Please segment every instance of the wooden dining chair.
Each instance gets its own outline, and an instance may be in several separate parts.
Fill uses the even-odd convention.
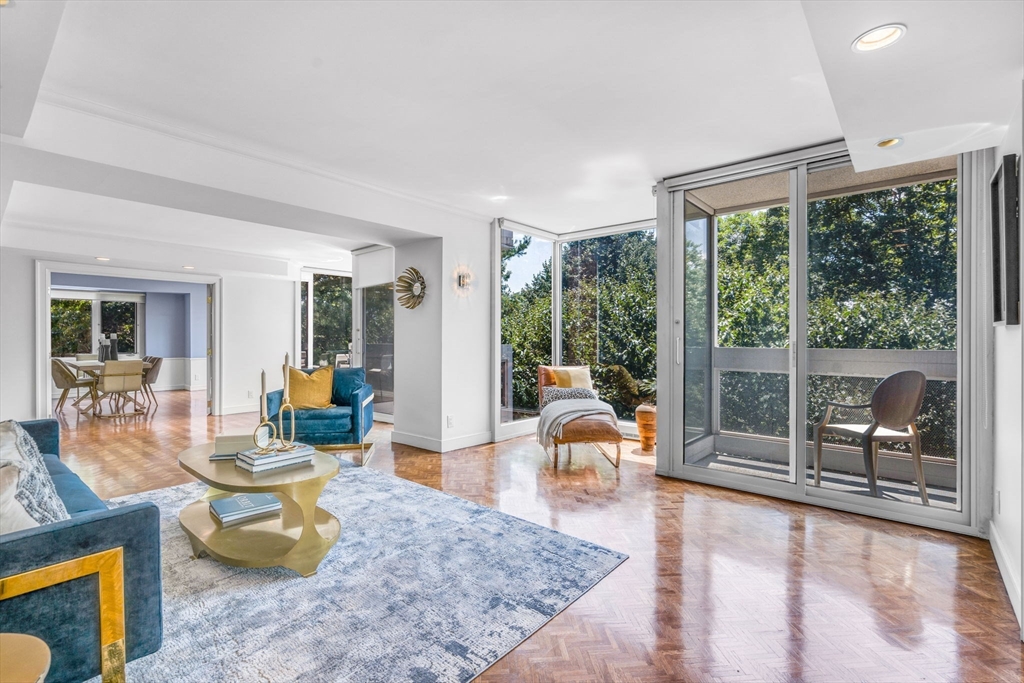
[[[96,380],[92,378],[79,378],[72,369],[60,359],[51,357],[51,376],[57,388],[62,390],[55,408],[57,412],[62,411],[71,389],[88,389],[88,393],[77,397],[71,406],[76,408],[85,398],[92,398],[95,403],[96,397]]]
[[[113,413],[99,416],[104,418],[137,416],[145,412],[145,407],[137,398],[137,393],[142,390],[143,380],[143,361],[141,360],[108,361],[104,363],[103,373],[98,377],[97,388],[100,400],[108,397]],[[124,412],[129,403],[133,404],[136,408],[131,412]],[[99,406],[99,400],[95,404]]]
[[[861,442],[867,479],[871,495],[877,496],[878,443],[899,442],[910,442],[913,463],[922,502],[929,505],[921,455],[921,439],[916,423],[923,401],[927,384],[926,376],[918,371],[909,370],[896,373],[883,379],[874,390],[870,403],[861,405],[846,404],[829,401],[823,419],[815,428],[814,435],[815,447],[815,486],[820,486],[822,462],[822,440],[825,435],[830,434],[857,439]],[[830,423],[834,408],[861,410],[870,410],[872,421],[868,424],[846,423]]]

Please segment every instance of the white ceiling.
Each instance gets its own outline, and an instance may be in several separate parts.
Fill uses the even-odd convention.
[[[240,148],[488,216],[504,215],[560,233],[652,217],[655,210],[649,187],[659,178],[846,137],[860,170],[964,151],[1002,134],[1019,92],[1022,68],[1020,2],[639,2],[198,2],[68,2],[42,81],[41,95],[94,112],[97,105]],[[853,55],[848,45],[864,28],[899,20],[911,27],[904,41],[874,55]],[[28,194],[13,207],[26,220],[56,218],[42,196]],[[872,147],[878,136],[906,135],[905,146],[883,152]],[[144,218],[120,202],[103,208],[128,212],[121,227]],[[177,222],[159,210],[145,215],[159,229]],[[70,215],[84,200],[64,198]],[[25,140],[43,134],[29,125]]]
[[[1020,98],[1021,79],[1024,74],[1024,2],[1000,0],[961,2],[923,2],[919,0],[879,0],[852,2],[803,2],[804,10],[851,156],[859,171],[1000,145]],[[855,53],[849,48],[853,38],[874,27],[897,22],[907,26],[906,36],[890,47],[870,53]],[[880,139],[904,136],[904,146],[881,151],[875,145]]]
[[[101,236],[183,244],[201,245],[204,250],[240,253],[302,263],[307,266],[343,270],[351,269],[351,249],[366,246],[365,242],[353,242],[341,238],[253,223],[210,215],[32,184],[15,182],[4,218],[7,224],[43,225]]]
[[[840,130],[799,2],[657,3],[475,2],[154,2],[138,3],[78,2],[68,4],[42,88],[255,148],[363,181],[487,215],[507,215],[557,231],[649,218],[655,213],[650,188],[657,177],[838,138]]]

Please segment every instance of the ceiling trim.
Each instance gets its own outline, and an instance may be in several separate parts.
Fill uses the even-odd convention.
[[[666,188],[670,190],[691,190],[706,186],[787,170],[801,163],[810,163],[842,157],[847,154],[847,147],[844,139],[830,142],[715,167],[675,176],[666,177],[663,181]]]
[[[471,219],[490,221],[493,217],[415,195],[354,179],[297,159],[285,157],[214,134],[199,132],[113,107],[68,95],[49,89],[41,88],[37,100],[56,107],[187,142],[204,146],[253,160],[324,178],[331,181],[379,193]]]

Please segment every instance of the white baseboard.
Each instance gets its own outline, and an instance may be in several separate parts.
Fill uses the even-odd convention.
[[[411,446],[434,452],[442,452],[442,444],[441,440],[410,433],[400,432],[396,430],[392,432],[391,442]]]
[[[260,405],[258,401],[253,401],[255,402],[231,406],[222,406],[221,415],[228,415],[252,412],[257,414],[260,410]]]
[[[1015,567],[1006,553],[1006,547],[1000,536],[996,525],[990,521],[989,528],[990,541],[999,571],[1019,625],[1022,624],[1021,586],[1019,574],[1021,567]]]
[[[482,432],[443,440],[404,432],[394,431],[391,438],[392,442],[411,446],[438,453],[444,453],[473,446],[492,442],[492,436],[490,432]]]

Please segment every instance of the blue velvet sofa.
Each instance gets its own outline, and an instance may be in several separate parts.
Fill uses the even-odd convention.
[[[365,381],[365,372],[363,368],[340,368],[334,370],[331,402],[334,407],[323,409],[300,409],[295,412],[295,440],[312,445],[360,445],[372,427],[373,417],[373,387]],[[269,419],[276,427],[284,391],[278,390],[269,393],[267,399]],[[291,423],[287,412],[283,424],[286,436],[290,435]],[[309,375],[319,368],[301,370]]]
[[[123,548],[126,659],[130,661],[157,651],[162,643],[162,601],[159,509],[151,502],[110,509],[60,460],[60,428],[57,420],[47,419],[20,423],[38,444],[57,491],[72,518],[60,522],[0,535],[0,578],[48,566],[117,547]],[[0,631],[32,634],[45,641],[51,650],[51,666],[46,683],[76,683],[100,675],[100,649],[98,580],[95,574],[0,601]]]

